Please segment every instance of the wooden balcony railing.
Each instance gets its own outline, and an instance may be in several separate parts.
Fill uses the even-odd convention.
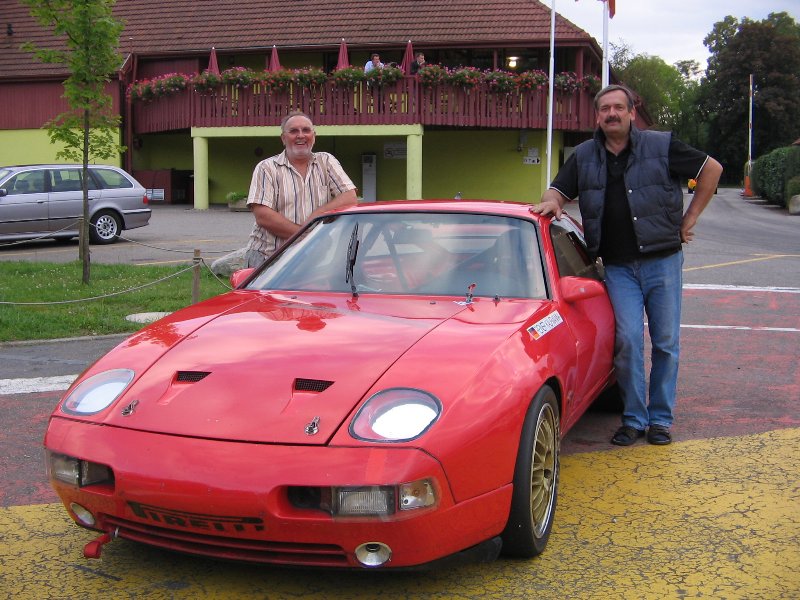
[[[360,82],[353,88],[336,87],[332,81],[313,89],[292,84],[287,90],[277,91],[258,85],[246,88],[223,86],[210,93],[200,93],[188,90],[146,102],[138,101],[133,104],[133,134],[161,132],[197,127],[229,127],[278,125],[283,116],[294,110],[306,112],[317,125],[368,125],[413,124],[460,127],[524,129],[544,129],[547,125],[547,92],[538,90],[527,92],[496,93],[483,84],[468,89],[446,85],[423,87],[415,77],[406,77],[393,84],[374,88]],[[592,130],[594,123],[593,95],[584,90],[571,93],[557,93],[554,103],[553,127],[557,130]]]

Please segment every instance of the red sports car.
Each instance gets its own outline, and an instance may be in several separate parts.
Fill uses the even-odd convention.
[[[558,221],[531,214],[525,204],[482,201],[412,201],[368,204],[323,216],[307,225],[259,270],[235,273],[233,291],[177,312],[136,333],[86,370],[66,393],[50,419],[45,438],[50,480],[76,524],[102,533],[84,549],[85,556],[98,556],[102,545],[115,538],[224,559],[303,566],[387,568],[420,566],[455,554],[490,560],[500,553],[528,558],[544,551],[554,519],[559,473],[559,439],[613,381],[613,313],[596,264],[587,257],[580,226],[568,216]]]

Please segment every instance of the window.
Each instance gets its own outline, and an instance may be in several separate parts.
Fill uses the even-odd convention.
[[[25,194],[42,193],[45,191],[44,180],[44,171],[29,171],[20,173],[8,180],[4,186],[8,194]]]
[[[96,168],[91,170],[91,173],[95,179],[99,182],[102,188],[107,189],[133,188],[133,184],[123,175],[117,171],[110,169]]]
[[[560,276],[579,276],[599,280],[603,279],[597,262],[591,261],[581,232],[565,219],[558,222],[552,221],[550,227],[550,234],[554,249]]]

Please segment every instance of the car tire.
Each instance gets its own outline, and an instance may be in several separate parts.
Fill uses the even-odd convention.
[[[501,536],[503,541],[502,552],[506,557],[529,558],[541,554],[545,549],[551,530],[555,514],[560,466],[559,452],[560,446],[559,411],[556,394],[550,386],[543,386],[535,396],[528,409],[523,427],[514,473],[512,498],[508,521]]]
[[[111,211],[103,210],[92,217],[89,230],[91,243],[98,244],[110,244],[116,242],[122,229],[121,221],[118,215]]]

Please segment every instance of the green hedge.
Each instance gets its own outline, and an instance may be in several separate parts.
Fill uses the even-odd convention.
[[[787,179],[787,163],[792,147],[782,147],[760,157],[754,162],[752,176],[753,192],[771,202],[783,206],[787,205],[785,190]]]

